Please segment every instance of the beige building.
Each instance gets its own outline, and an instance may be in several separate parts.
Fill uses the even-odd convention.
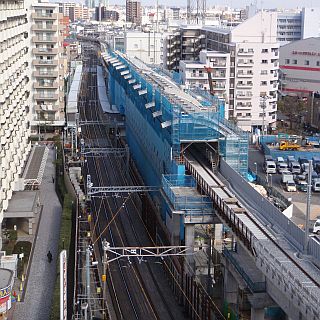
[[[30,23],[27,14],[27,10],[30,6],[28,1],[15,1],[5,0],[0,2],[0,71],[1,75],[0,80],[0,186],[0,224],[2,223],[4,211],[8,208],[9,201],[12,197],[14,191],[18,189],[18,180],[24,166],[27,155],[30,148],[28,141],[30,134],[31,106],[31,73],[30,64],[31,60],[30,41]]]
[[[48,127],[53,127],[55,128],[64,126],[65,120],[64,105],[65,107],[64,80],[67,65],[65,50],[63,44],[63,38],[64,26],[59,24],[59,20],[63,16],[59,11],[59,5],[50,3],[38,3],[32,5],[32,52],[33,56],[32,65],[33,93],[34,117],[33,126]]]
[[[72,22],[78,20],[89,20],[90,17],[89,8],[85,6],[82,4],[71,2],[62,2],[64,3],[59,3],[59,12],[64,14],[62,15],[67,16],[68,16]]]

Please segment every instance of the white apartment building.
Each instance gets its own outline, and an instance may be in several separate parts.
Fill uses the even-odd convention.
[[[136,57],[142,61],[147,64],[152,64],[159,65],[162,63],[163,41],[163,34],[158,32],[151,31],[149,32],[129,31],[124,34],[124,41],[125,51],[128,56]]]
[[[174,66],[182,60],[194,60],[199,61],[200,53],[195,57],[184,59],[186,51],[193,54],[204,46],[208,52],[212,51],[216,53],[225,53],[230,54],[230,60],[229,77],[225,80],[230,83],[225,87],[230,89],[225,92],[226,102],[228,106],[228,117],[235,120],[239,126],[245,130],[252,131],[258,128],[262,129],[264,121],[265,127],[269,126],[274,127],[276,122],[278,78],[279,58],[279,45],[277,42],[277,12],[261,12],[235,27],[213,27],[205,26],[198,29],[199,32],[193,35],[190,32],[186,34],[184,29],[177,31],[174,38],[164,46],[165,66]],[[263,103],[261,97],[266,97]],[[221,81],[215,83],[221,85]],[[180,36],[176,35],[180,32]],[[190,47],[187,43],[191,43]]]
[[[33,47],[32,51],[33,55],[32,65],[33,93],[34,117],[32,125],[35,127],[39,126],[44,127],[62,127],[65,123],[64,101],[65,97],[64,90],[64,78],[66,65],[65,62],[66,56],[64,55],[63,38],[64,26],[59,23],[59,18],[63,16],[59,12],[59,8],[58,4],[48,3],[36,3],[32,5],[32,39]]]
[[[227,96],[229,92],[230,64],[230,54],[222,52],[204,50],[200,52],[199,61],[188,61],[184,60],[180,61],[179,72],[181,74],[181,78],[184,85],[185,89],[192,89],[199,88],[208,91],[210,91],[207,68],[212,68],[210,72],[214,89],[214,93],[217,97],[226,99],[226,112],[225,117],[229,118],[228,109],[229,109]]]
[[[30,135],[31,101],[31,71],[30,64],[31,60],[30,41],[30,24],[28,14],[29,5],[28,1],[15,1],[5,0],[0,3],[0,105],[0,212],[0,224],[3,219],[3,213],[8,207],[9,200],[12,198],[13,191],[17,190],[17,182],[24,166],[27,155],[30,150],[30,144],[28,144],[28,139]]]

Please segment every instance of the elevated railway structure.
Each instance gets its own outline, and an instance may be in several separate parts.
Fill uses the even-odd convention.
[[[189,243],[193,241],[192,224],[201,223],[198,217],[203,216],[203,223],[214,223],[214,217],[218,217],[219,221],[230,228],[238,243],[244,248],[244,252],[262,275],[264,285],[259,287],[254,285],[243,271],[247,265],[237,266],[236,255],[224,250],[223,254],[229,262],[235,266],[238,274],[250,289],[253,301],[260,294],[266,293],[276,303],[293,319],[318,319],[320,312],[319,265],[320,267],[320,245],[311,238],[308,247],[304,248],[304,231],[299,229],[276,208],[265,199],[260,198],[244,179],[247,169],[248,140],[247,135],[222,118],[223,102],[214,99],[203,104],[200,95],[198,99],[183,92],[173,81],[144,65],[141,61],[128,57],[122,53],[108,51],[104,43],[100,43],[102,61],[106,74],[111,104],[117,107],[120,113],[125,116],[126,134],[132,157],[147,185],[162,187],[161,196],[151,192],[151,196],[163,222],[169,231],[172,244]],[[263,314],[252,312],[255,320],[262,319]],[[305,249],[307,255],[302,254]]]

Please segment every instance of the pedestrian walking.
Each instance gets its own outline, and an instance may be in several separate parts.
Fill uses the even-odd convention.
[[[54,177],[52,175],[52,183],[54,183]]]
[[[53,257],[52,256],[52,252],[51,254],[50,249],[47,254],[48,262],[51,263]]]

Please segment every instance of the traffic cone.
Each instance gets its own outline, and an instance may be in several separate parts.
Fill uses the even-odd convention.
[[[18,294],[17,302],[20,302],[20,295]]]
[[[23,286],[21,281],[20,286],[20,291],[23,291]]]
[[[23,283],[25,279],[24,278],[24,274],[22,274],[22,281]]]

